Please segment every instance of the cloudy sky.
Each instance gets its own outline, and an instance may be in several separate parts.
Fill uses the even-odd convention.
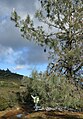
[[[39,7],[38,0],[0,0],[0,69],[5,69],[9,68],[12,72],[20,73],[18,74],[30,75],[30,74],[33,69],[37,69],[38,71],[42,71],[46,70],[46,68],[48,60],[48,54],[44,52],[43,48],[42,48],[39,46],[38,46],[32,42],[28,42],[27,40],[22,38],[20,33],[18,29],[16,28],[15,28],[14,24],[10,19],[11,13],[13,8],[15,8],[18,13],[23,17],[24,17],[29,13],[32,19],[35,17],[33,16],[36,9],[37,10]]]

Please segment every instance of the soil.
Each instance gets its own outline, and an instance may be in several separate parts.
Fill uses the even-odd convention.
[[[2,111],[0,113],[0,119],[83,119],[83,112],[71,112],[67,111],[61,112],[57,111],[59,112],[55,111],[39,111],[35,112],[35,111],[30,112],[29,109],[25,110],[21,108],[22,109],[18,108],[14,108],[14,109]],[[18,118],[17,116],[18,114]]]

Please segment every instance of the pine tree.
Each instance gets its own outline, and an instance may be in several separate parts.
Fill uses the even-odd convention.
[[[23,37],[30,41],[33,40],[43,47],[45,47],[44,52],[46,52],[46,47],[49,47],[49,56],[51,60],[51,62],[48,67],[49,70],[50,68],[50,72],[57,72],[64,75],[70,80],[74,79],[74,78],[79,70],[82,69],[83,63],[83,55],[82,53],[83,49],[82,45],[83,41],[83,28],[83,1],[81,0],[39,0],[41,5],[41,7],[40,9],[36,11],[35,16],[40,24],[41,25],[39,25],[35,27],[34,22],[35,21],[31,20],[29,15],[24,19],[22,20],[18,14],[17,15],[16,11],[12,12],[12,16],[11,19],[16,22],[16,27],[19,27]]]

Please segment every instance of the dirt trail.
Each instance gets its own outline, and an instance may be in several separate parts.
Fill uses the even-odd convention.
[[[23,114],[23,117],[19,118],[20,119],[83,119],[83,112],[78,113],[80,112],[66,112],[68,111],[63,112],[49,111],[50,112],[45,111],[41,111],[29,113],[29,112],[19,108],[15,109],[14,109],[3,111],[0,112],[0,119],[19,119],[14,117],[18,114]]]

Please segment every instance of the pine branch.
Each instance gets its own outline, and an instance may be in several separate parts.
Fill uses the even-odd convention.
[[[82,68],[83,64],[83,63],[82,63],[78,66],[79,67],[74,70],[74,74]]]

